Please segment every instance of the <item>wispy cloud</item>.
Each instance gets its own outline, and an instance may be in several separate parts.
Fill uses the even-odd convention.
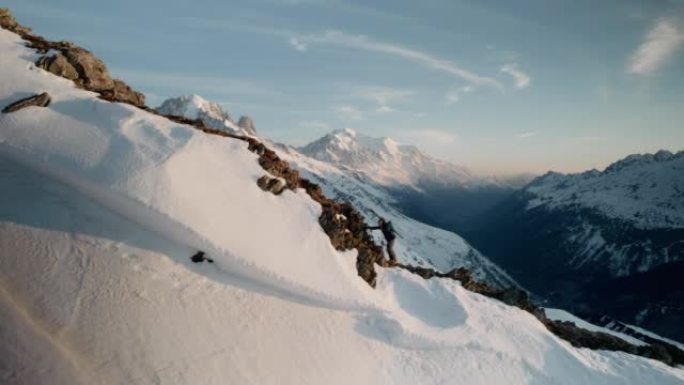
[[[237,22],[227,23],[222,20],[211,20],[189,17],[184,17],[178,21],[189,27],[203,29],[228,29],[274,36],[287,39],[287,43],[296,50],[302,52],[309,50],[313,44],[337,46],[389,55],[413,62],[427,68],[443,72],[455,77],[463,79],[474,85],[481,86],[490,86],[501,90],[504,86],[494,78],[478,74],[462,67],[454,62],[429,53],[398,44],[381,41],[365,35],[358,35],[336,30],[328,30],[323,32],[307,34],[287,29],[281,29],[256,25],[241,24]]]
[[[523,139],[530,138],[537,135],[537,132],[531,131],[527,131],[529,132],[525,132],[517,133],[515,136],[519,139]]]
[[[445,102],[448,104],[454,104],[460,101],[463,94],[469,93],[474,89],[470,86],[463,86],[465,87],[455,88],[457,89],[452,89],[446,92],[445,97]]]
[[[333,106],[332,108],[333,110],[341,120],[348,121],[356,121],[363,120],[364,116],[363,112],[359,109],[353,106],[349,105],[340,105],[338,106]]]
[[[380,41],[364,35],[355,35],[333,30],[329,30],[322,33],[306,35],[296,36],[299,41],[309,45],[315,44],[340,46],[355,49],[384,54],[396,57],[413,62],[417,63],[427,68],[443,72],[467,81],[473,85],[494,87],[500,89],[504,87],[494,78],[483,76],[462,68],[452,61],[441,58],[425,52],[397,44]]]
[[[528,87],[531,81],[531,77],[527,74],[519,69],[517,65],[518,64],[510,63],[501,67],[500,72],[510,75],[514,81],[515,87],[520,89]]]
[[[296,50],[302,52],[307,51],[308,47],[307,43],[301,42],[298,38],[294,37],[291,37],[288,42]]]
[[[657,21],[644,37],[640,45],[630,58],[627,67],[627,72],[632,74],[645,75],[652,73],[660,68],[678,51],[684,46],[684,28],[680,22],[673,18],[664,18]]]

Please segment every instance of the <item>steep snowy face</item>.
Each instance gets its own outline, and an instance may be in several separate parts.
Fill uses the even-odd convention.
[[[167,115],[172,115],[181,116],[190,119],[199,119],[207,126],[213,128],[237,134],[257,135],[253,121],[248,117],[242,117],[237,125],[230,115],[222,109],[218,103],[209,101],[198,95],[187,95],[165,100],[156,110],[160,113]]]
[[[315,141],[298,149],[302,153],[313,158],[339,166],[362,172],[377,183],[387,186],[398,185],[404,185],[417,186],[422,183],[431,183],[443,185],[469,183],[473,181],[473,177],[467,169],[424,155],[414,146],[400,144],[390,138],[375,138],[361,134],[350,128],[334,131]]]
[[[631,155],[611,165],[602,172],[594,170],[579,174],[566,175],[555,173],[550,173],[534,181],[524,190],[529,196],[528,210],[540,207],[550,210],[578,207],[593,210],[608,218],[626,222],[639,229],[684,228],[684,151],[673,153],[666,151],[661,151],[655,154]]]
[[[322,186],[325,194],[338,200],[351,203],[365,216],[368,223],[375,224],[380,217],[391,221],[398,233],[394,248],[400,262],[446,271],[461,267],[469,269],[477,279],[496,287],[504,288],[518,286],[514,280],[457,234],[424,224],[401,213],[395,206],[397,202],[390,192],[365,178],[359,177],[356,171],[322,162],[299,152],[292,148],[280,145],[278,148],[280,156],[294,166],[307,178]],[[381,245],[385,241],[380,233],[373,234]],[[348,135],[355,135],[352,130]]]

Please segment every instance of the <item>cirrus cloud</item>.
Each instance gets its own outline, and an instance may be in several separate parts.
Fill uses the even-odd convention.
[[[519,69],[517,65],[518,64],[510,63],[501,67],[500,72],[510,75],[513,79],[516,88],[521,89],[528,87],[531,81],[531,77],[527,74]]]
[[[662,18],[656,22],[644,37],[642,42],[630,58],[627,67],[627,72],[632,74],[641,75],[646,75],[654,72],[659,69],[684,46],[684,28],[681,23],[672,18]]]
[[[380,41],[364,35],[356,35],[334,30],[329,30],[322,33],[296,36],[297,41],[309,45],[315,44],[339,46],[344,47],[372,52],[380,53],[393,56],[417,63],[427,68],[443,72],[467,81],[472,84],[482,86],[490,86],[499,89],[503,89],[503,87],[496,79],[478,74],[463,68],[449,60],[441,58],[425,52],[397,44]]]

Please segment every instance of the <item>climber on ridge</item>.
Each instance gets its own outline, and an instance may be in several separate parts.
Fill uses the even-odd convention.
[[[396,232],[391,222],[384,219],[385,218],[380,218],[377,226],[367,226],[364,228],[371,230],[381,230],[386,241],[386,247],[390,262],[397,262],[395,254],[393,250],[394,242],[396,238]]]

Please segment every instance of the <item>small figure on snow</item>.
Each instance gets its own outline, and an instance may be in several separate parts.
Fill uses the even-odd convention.
[[[397,262],[395,254],[393,248],[396,237],[396,232],[391,222],[384,219],[385,218],[380,218],[377,226],[366,226],[366,229],[373,230],[381,230],[384,237],[386,241],[386,245],[387,253],[391,262],[395,263]]]

